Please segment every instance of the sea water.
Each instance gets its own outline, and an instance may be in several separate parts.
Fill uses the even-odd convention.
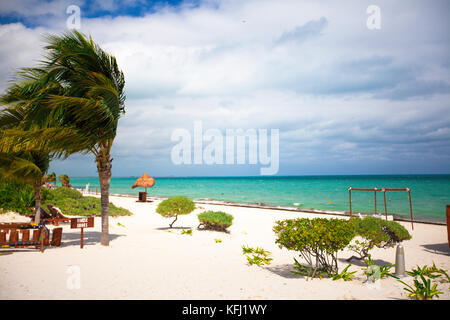
[[[372,175],[368,176],[356,175],[348,176],[314,176],[226,177],[154,177],[156,181],[154,187],[146,189],[149,196],[169,196],[182,195],[195,199],[208,199],[230,201],[241,203],[262,203],[270,205],[276,205],[327,210],[349,211],[349,200],[348,187],[359,188],[410,188],[414,218],[435,221],[445,221],[445,206],[450,203],[450,175]],[[389,214],[404,215],[407,219],[410,215],[408,192],[386,192],[387,209]],[[352,208],[353,212],[375,213],[374,192],[352,191]],[[112,177],[110,185],[110,193],[129,194],[136,194],[145,188],[130,189],[132,185],[138,177]],[[100,190],[98,177],[71,177],[71,186],[79,188],[85,188],[86,184],[90,182],[90,190]],[[377,192],[377,213],[385,214],[384,200],[382,192]]]

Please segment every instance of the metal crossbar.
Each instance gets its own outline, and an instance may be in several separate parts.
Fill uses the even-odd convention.
[[[412,203],[411,198],[411,192],[410,188],[354,188],[350,187],[349,188],[348,187],[349,195],[350,216],[352,216],[352,207],[351,192],[354,191],[369,191],[374,192],[374,196],[375,214],[377,214],[377,192],[383,192],[384,198],[385,216],[387,221],[387,213],[386,192],[389,191],[404,191],[408,192],[408,196],[410,205],[410,210],[412,230],[414,230],[413,219]]]

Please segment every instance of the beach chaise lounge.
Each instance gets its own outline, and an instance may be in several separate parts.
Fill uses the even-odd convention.
[[[60,228],[55,228],[52,230],[53,236],[52,234],[51,246],[59,246],[61,245],[62,233],[62,227],[58,227]]]
[[[51,205],[46,206],[48,207],[49,211],[46,210],[42,207],[40,207],[40,221],[57,226],[58,226],[60,222],[70,222],[70,218],[67,217],[63,215],[62,214],[59,209]],[[26,216],[30,218],[34,221],[35,217],[35,215],[28,215]]]
[[[51,223],[57,226],[59,225],[59,222],[70,222],[70,218],[67,217],[63,215],[61,211],[59,209],[52,205],[48,205],[47,207],[52,217],[50,223]]]
[[[50,231],[43,225],[36,225],[28,223],[0,223],[0,248],[21,248],[33,246],[43,252],[45,246],[61,246],[62,228],[54,228],[52,231],[53,235],[50,243]],[[44,242],[40,241],[42,236],[44,236]]]
[[[42,207],[40,207],[40,221],[43,221],[45,219],[49,219],[53,218],[51,214],[48,212]],[[27,217],[32,219],[34,222],[35,216],[35,214],[31,214],[33,215],[26,215]]]
[[[0,223],[0,248],[9,248],[13,247],[15,248],[19,247],[20,248],[32,246],[39,249],[43,252],[44,246],[48,245],[48,240],[49,232],[43,224],[38,225],[34,225],[29,223]],[[30,237],[30,228],[32,232],[33,230],[31,240]],[[41,240],[43,235],[44,241]],[[19,240],[19,233],[21,238]]]

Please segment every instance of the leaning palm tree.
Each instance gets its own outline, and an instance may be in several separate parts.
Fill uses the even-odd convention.
[[[51,183],[49,184],[55,183],[56,186],[56,173],[54,172],[51,173],[45,176],[44,181],[45,179],[45,183]]]
[[[70,179],[68,175],[64,174],[62,174],[58,176],[58,178],[61,182],[63,186],[64,187],[68,187],[69,183],[70,183]]]
[[[101,191],[102,225],[102,232],[101,243],[109,246],[109,185],[112,173],[112,165],[111,150],[116,134],[119,119],[124,112],[124,104],[125,100],[124,89],[125,82],[123,73],[118,67],[115,57],[108,54],[92,41],[92,37],[88,38],[76,31],[60,36],[50,36],[48,40],[49,44],[46,48],[49,52],[44,67],[51,78],[56,80],[65,90],[64,94],[50,94],[47,98],[47,105],[53,111],[53,115],[61,116],[60,126],[70,129],[54,133],[55,146],[63,153],[73,153],[79,151],[93,154],[96,161]]]
[[[76,31],[59,36],[51,36],[47,37],[48,45],[44,48],[48,51],[44,60],[38,68],[23,69],[18,78],[28,80],[35,83],[35,87],[40,88],[39,94],[29,101],[27,111],[27,118],[38,126],[20,134],[21,144],[33,148],[46,142],[57,157],[66,157],[75,153],[81,153],[94,155],[99,177],[101,191],[102,227],[101,245],[109,245],[108,217],[109,213],[109,187],[112,165],[111,150],[117,131],[118,120],[124,113],[124,75],[119,69],[115,58],[104,51],[89,38]]]
[[[42,186],[44,183],[44,177],[49,167],[50,161],[49,155],[45,152],[19,152],[17,153],[0,153],[0,174],[5,178],[10,178],[28,183],[32,185],[34,190],[35,206],[35,217],[34,221],[38,223],[40,222],[40,211]]]
[[[52,152],[47,148],[45,143],[41,144],[33,149],[23,148],[20,139],[17,134],[29,128],[29,124],[26,119],[26,105],[21,103],[17,100],[15,105],[11,107],[7,107],[0,110],[0,175],[6,178],[10,178],[28,183],[32,185],[34,190],[35,206],[35,222],[40,222],[40,212],[41,194],[42,186],[45,181],[45,175],[48,170],[52,156]],[[2,98],[11,98],[11,95],[5,94]]]

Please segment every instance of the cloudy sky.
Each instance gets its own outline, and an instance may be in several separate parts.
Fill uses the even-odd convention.
[[[268,0],[143,1],[27,0],[19,1],[1,0],[0,5],[0,94],[8,87],[8,81],[16,68],[32,66],[42,57],[43,34],[67,32],[68,6],[77,5],[81,10],[80,31],[91,35],[98,44],[116,57],[126,79],[126,113],[120,121],[113,151],[113,176],[136,176],[145,171],[154,176],[259,175],[261,164],[222,165],[193,164],[174,165],[171,159],[171,151],[177,143],[170,139],[174,130],[181,128],[193,133],[194,121],[201,121],[204,130],[215,129],[224,134],[226,129],[279,129],[279,175],[342,174],[405,174],[450,173],[450,42],[449,1],[392,1],[376,0],[332,1]],[[66,160],[53,162],[51,170],[73,176],[96,176],[96,168],[92,157],[75,155]],[[367,28],[375,12],[366,9],[375,4],[380,10],[379,29]]]

